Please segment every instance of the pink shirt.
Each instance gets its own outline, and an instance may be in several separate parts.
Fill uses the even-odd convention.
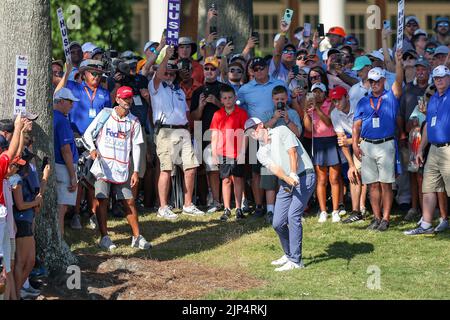
[[[314,110],[312,119],[313,121],[313,134],[315,138],[336,136],[336,134],[332,125],[328,126],[321,120],[316,110]],[[331,113],[332,109],[331,101],[328,99],[326,99],[321,107],[322,112],[329,117]]]

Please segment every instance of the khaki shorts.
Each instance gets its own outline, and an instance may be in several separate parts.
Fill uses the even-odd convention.
[[[57,205],[64,205],[75,206],[77,197],[77,189],[73,192],[69,192],[68,188],[70,185],[70,177],[66,165],[55,163],[56,186],[57,200]],[[77,165],[73,164],[75,172],[77,172]]]
[[[450,197],[450,146],[441,147],[439,148],[431,144],[424,170],[423,176],[423,180],[422,189],[423,193],[444,192],[446,191],[448,196]]]
[[[199,165],[198,161],[195,155],[189,131],[186,129],[179,129],[161,128],[156,138],[156,150],[160,163],[160,167],[161,171],[172,171],[176,165],[181,166],[183,170],[186,170],[198,167]]]
[[[360,147],[364,154],[362,157],[361,167],[364,168],[361,172],[362,184],[370,184],[378,182],[385,183],[395,183],[395,141],[392,140],[378,144],[373,144],[362,140]]]

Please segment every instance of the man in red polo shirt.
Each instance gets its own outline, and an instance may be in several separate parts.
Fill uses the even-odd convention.
[[[212,132],[212,151],[213,161],[219,164],[220,177],[222,180],[222,189],[224,205],[224,213],[220,219],[225,222],[231,215],[231,193],[232,183],[234,186],[234,191],[236,207],[236,221],[245,218],[241,208],[242,197],[244,189],[244,179],[245,147],[244,125],[248,117],[246,111],[236,105],[236,97],[234,89],[228,85],[223,85],[220,91],[220,96],[223,107],[214,114],[210,128]]]

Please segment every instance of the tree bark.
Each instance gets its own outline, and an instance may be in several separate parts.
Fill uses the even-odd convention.
[[[0,57],[0,104],[0,118],[13,118],[13,104],[16,55],[27,55],[29,60],[28,71],[27,96],[27,111],[39,114],[39,118],[34,122],[32,134],[35,140],[32,151],[37,154],[36,164],[39,172],[43,156],[47,155],[53,168],[54,166],[53,133],[53,118],[51,76],[51,37],[50,0],[29,0],[25,1],[3,0],[0,9],[0,43],[3,53]],[[52,173],[44,199],[44,204],[40,214],[36,218],[36,225],[35,234],[38,257],[50,271],[64,272],[67,266],[76,263],[76,259],[65,242],[61,239],[58,224],[54,177]]]
[[[214,3],[218,11],[218,17],[214,23],[217,27],[219,37],[233,37],[233,41],[235,46],[235,52],[242,52],[251,33],[253,26],[253,0],[229,0],[225,1],[199,0],[199,36],[203,39],[206,22],[206,14],[211,3]]]

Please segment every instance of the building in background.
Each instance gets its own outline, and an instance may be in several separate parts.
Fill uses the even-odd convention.
[[[372,50],[381,46],[380,37],[380,32],[376,30],[369,30],[365,24],[368,16],[367,10],[370,5],[378,5],[382,10],[381,25],[384,17],[391,21],[393,36],[389,45],[392,46],[395,35],[397,12],[397,1],[377,0],[361,1],[354,0],[254,0],[253,8],[254,14],[254,30],[260,33],[260,50],[264,52],[272,52],[274,34],[278,33],[279,23],[285,9],[290,8],[295,11],[293,22],[295,26],[302,26],[306,22],[311,23],[314,30],[319,22],[325,23],[325,33],[332,25],[339,25],[343,22],[347,34],[355,34],[360,40],[361,46],[368,50]],[[150,39],[154,41],[159,40],[162,32],[165,27],[167,11],[167,0],[138,0],[133,3],[133,12],[134,16],[132,36],[135,42],[139,44],[138,51],[142,50],[144,43]],[[420,21],[420,27],[432,34],[436,16],[450,16],[450,7],[447,0],[434,0],[430,1],[406,0],[406,15],[416,15]],[[197,39],[198,8],[199,0],[182,0],[182,33]]]

